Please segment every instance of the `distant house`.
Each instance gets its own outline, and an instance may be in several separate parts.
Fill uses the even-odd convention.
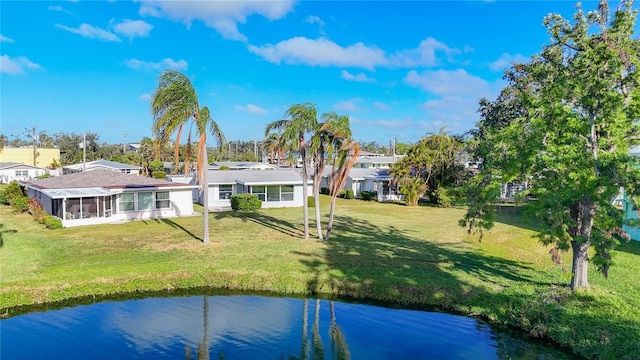
[[[33,158],[33,147],[16,148],[4,147],[0,153],[0,162],[11,162],[34,165]],[[55,148],[36,148],[36,154],[37,154],[35,166],[43,168],[49,167],[54,162],[58,164],[60,163],[60,150]]]
[[[358,156],[358,157],[353,167],[358,168],[380,168],[387,169],[391,167],[395,163],[401,159],[405,155],[376,155],[372,156],[370,155],[368,156]]]
[[[139,166],[101,159],[99,160],[91,161],[84,163],[80,163],[71,165],[63,166],[63,174],[69,174],[76,173],[86,171],[98,170],[96,169],[115,171],[123,173],[135,175],[139,175],[143,168]]]
[[[302,177],[298,172],[292,169],[284,169],[268,171],[228,170],[210,170],[208,174],[208,198],[209,208],[216,209],[227,209],[231,207],[230,199],[232,194],[250,193],[257,194],[258,198],[263,201],[262,208],[293,207],[303,206],[302,185]],[[188,177],[170,176],[168,180],[179,182],[186,182]],[[308,180],[309,197],[312,195],[312,181]],[[202,196],[198,193],[198,203],[203,204]],[[190,183],[195,183],[192,176]]]
[[[192,192],[195,186],[117,172],[111,170],[97,169],[96,170],[70,174],[49,178],[32,180],[26,183],[28,190],[28,196],[38,200],[46,212],[61,219],[64,227],[110,223],[126,220],[160,218],[193,215],[193,205]]]
[[[277,167],[273,165],[261,162],[226,162],[220,161],[222,162],[214,162],[209,164],[209,169],[214,170],[218,170],[222,167],[230,168],[228,169],[233,170],[275,170]]]
[[[381,202],[404,200],[404,195],[399,194],[397,187],[387,169],[371,168],[354,168],[350,169],[344,188],[344,190],[352,190],[355,197],[359,198],[362,191],[371,191],[377,193],[377,200]],[[329,179],[332,169],[328,168],[324,172],[320,186],[325,187],[329,187]]]
[[[42,175],[47,174],[47,169],[40,167],[14,162],[0,162],[0,183],[5,184],[9,183],[14,180],[21,181],[26,181],[37,177]]]
[[[623,192],[622,208],[624,212],[624,219],[633,219],[635,220],[640,219],[640,207],[634,205],[630,198],[628,198],[627,194]],[[635,227],[631,226],[623,225],[623,230],[630,235],[632,240],[640,241],[640,227]]]
[[[622,189],[622,206],[624,213],[624,219],[640,219],[640,207],[634,204],[628,195]],[[631,237],[631,239],[635,240],[640,241],[640,227],[635,227],[623,225],[623,230],[627,232]],[[640,146],[635,146],[630,149],[630,154],[640,159]]]

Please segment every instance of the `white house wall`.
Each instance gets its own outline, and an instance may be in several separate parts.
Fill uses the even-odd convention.
[[[14,180],[21,181],[25,181],[33,179],[40,175],[44,175],[46,172],[45,170],[29,168],[23,169],[25,168],[10,168],[6,169],[0,170],[0,183],[9,183]],[[16,171],[27,171],[27,175],[16,176]]]

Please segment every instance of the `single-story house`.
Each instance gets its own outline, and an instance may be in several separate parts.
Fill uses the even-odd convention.
[[[640,207],[635,205],[627,195],[623,192],[622,208],[624,212],[624,219],[640,219]],[[623,225],[623,230],[629,234],[632,240],[640,241],[640,227],[638,227]]]
[[[209,170],[207,175],[209,185],[208,202],[210,208],[230,208],[230,195],[245,193],[257,194],[259,199],[263,201],[262,208],[289,207],[303,207],[303,195],[302,176],[296,171],[292,169],[281,169],[270,171],[228,170]],[[312,181],[308,179],[308,196],[312,196]],[[198,202],[202,204],[201,195]]]
[[[29,197],[38,200],[46,212],[61,219],[64,227],[110,223],[126,220],[162,218],[193,215],[192,193],[194,185],[173,182],[100,169],[96,170],[32,180],[26,183]]]
[[[63,174],[69,174],[76,173],[84,171],[90,171],[98,169],[106,170],[115,171],[128,174],[139,175],[143,169],[142,167],[134,165],[121,163],[102,159],[99,160],[91,161],[84,163],[80,163],[71,165],[63,166]]]
[[[48,173],[48,170],[45,168],[14,162],[0,162],[0,183],[5,184],[9,183],[15,180],[18,181],[26,181]]]
[[[377,200],[381,202],[390,201],[399,201],[404,200],[404,195],[399,194],[397,187],[387,169],[375,168],[358,168],[354,167],[350,169],[344,188],[344,190],[352,190],[356,198],[359,198],[362,191],[371,191],[377,193]],[[326,168],[319,187],[329,187],[329,177],[332,171],[332,168]]]
[[[355,163],[354,163],[353,167],[358,168],[378,168],[387,169],[391,167],[395,163],[401,159],[405,155],[386,155],[382,156],[358,156]]]
[[[209,163],[209,170],[218,170],[224,166],[232,170],[275,170],[277,167],[273,165],[261,162],[226,162],[221,161],[217,162]]]
[[[625,219],[640,219],[640,207],[633,203],[627,194],[622,189],[622,205]],[[640,227],[635,227],[623,225],[623,230],[627,232],[631,237],[631,239],[635,240],[640,241]],[[631,147],[630,154],[640,159],[640,145]]]

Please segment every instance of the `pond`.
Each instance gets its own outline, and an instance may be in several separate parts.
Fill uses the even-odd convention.
[[[229,359],[508,359],[574,359],[568,352],[503,330],[497,330],[476,319],[444,313],[397,309],[316,299],[300,299],[237,295],[231,296],[208,296],[204,295],[107,302],[17,316],[0,321],[0,358],[5,359]]]

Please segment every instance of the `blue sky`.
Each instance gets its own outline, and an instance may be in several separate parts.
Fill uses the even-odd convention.
[[[387,144],[393,136],[402,142],[414,142],[428,132],[437,132],[443,126],[455,134],[471,129],[478,118],[476,111],[480,97],[494,98],[503,86],[502,69],[513,61],[523,61],[540,50],[550,39],[541,21],[549,13],[559,13],[570,19],[575,10],[574,1],[348,1],[138,1],[2,1],[0,36],[0,131],[6,135],[18,134],[33,125],[51,135],[57,132],[98,132],[101,141],[119,144],[125,131],[129,143],[151,135],[152,116],[149,110],[149,97],[163,68],[179,69],[192,79],[202,105],[207,106],[229,140],[261,140],[266,124],[281,117],[288,105],[309,101],[317,104],[320,112],[334,111],[350,116],[355,139]],[[595,1],[583,1],[584,10],[596,9]]]

